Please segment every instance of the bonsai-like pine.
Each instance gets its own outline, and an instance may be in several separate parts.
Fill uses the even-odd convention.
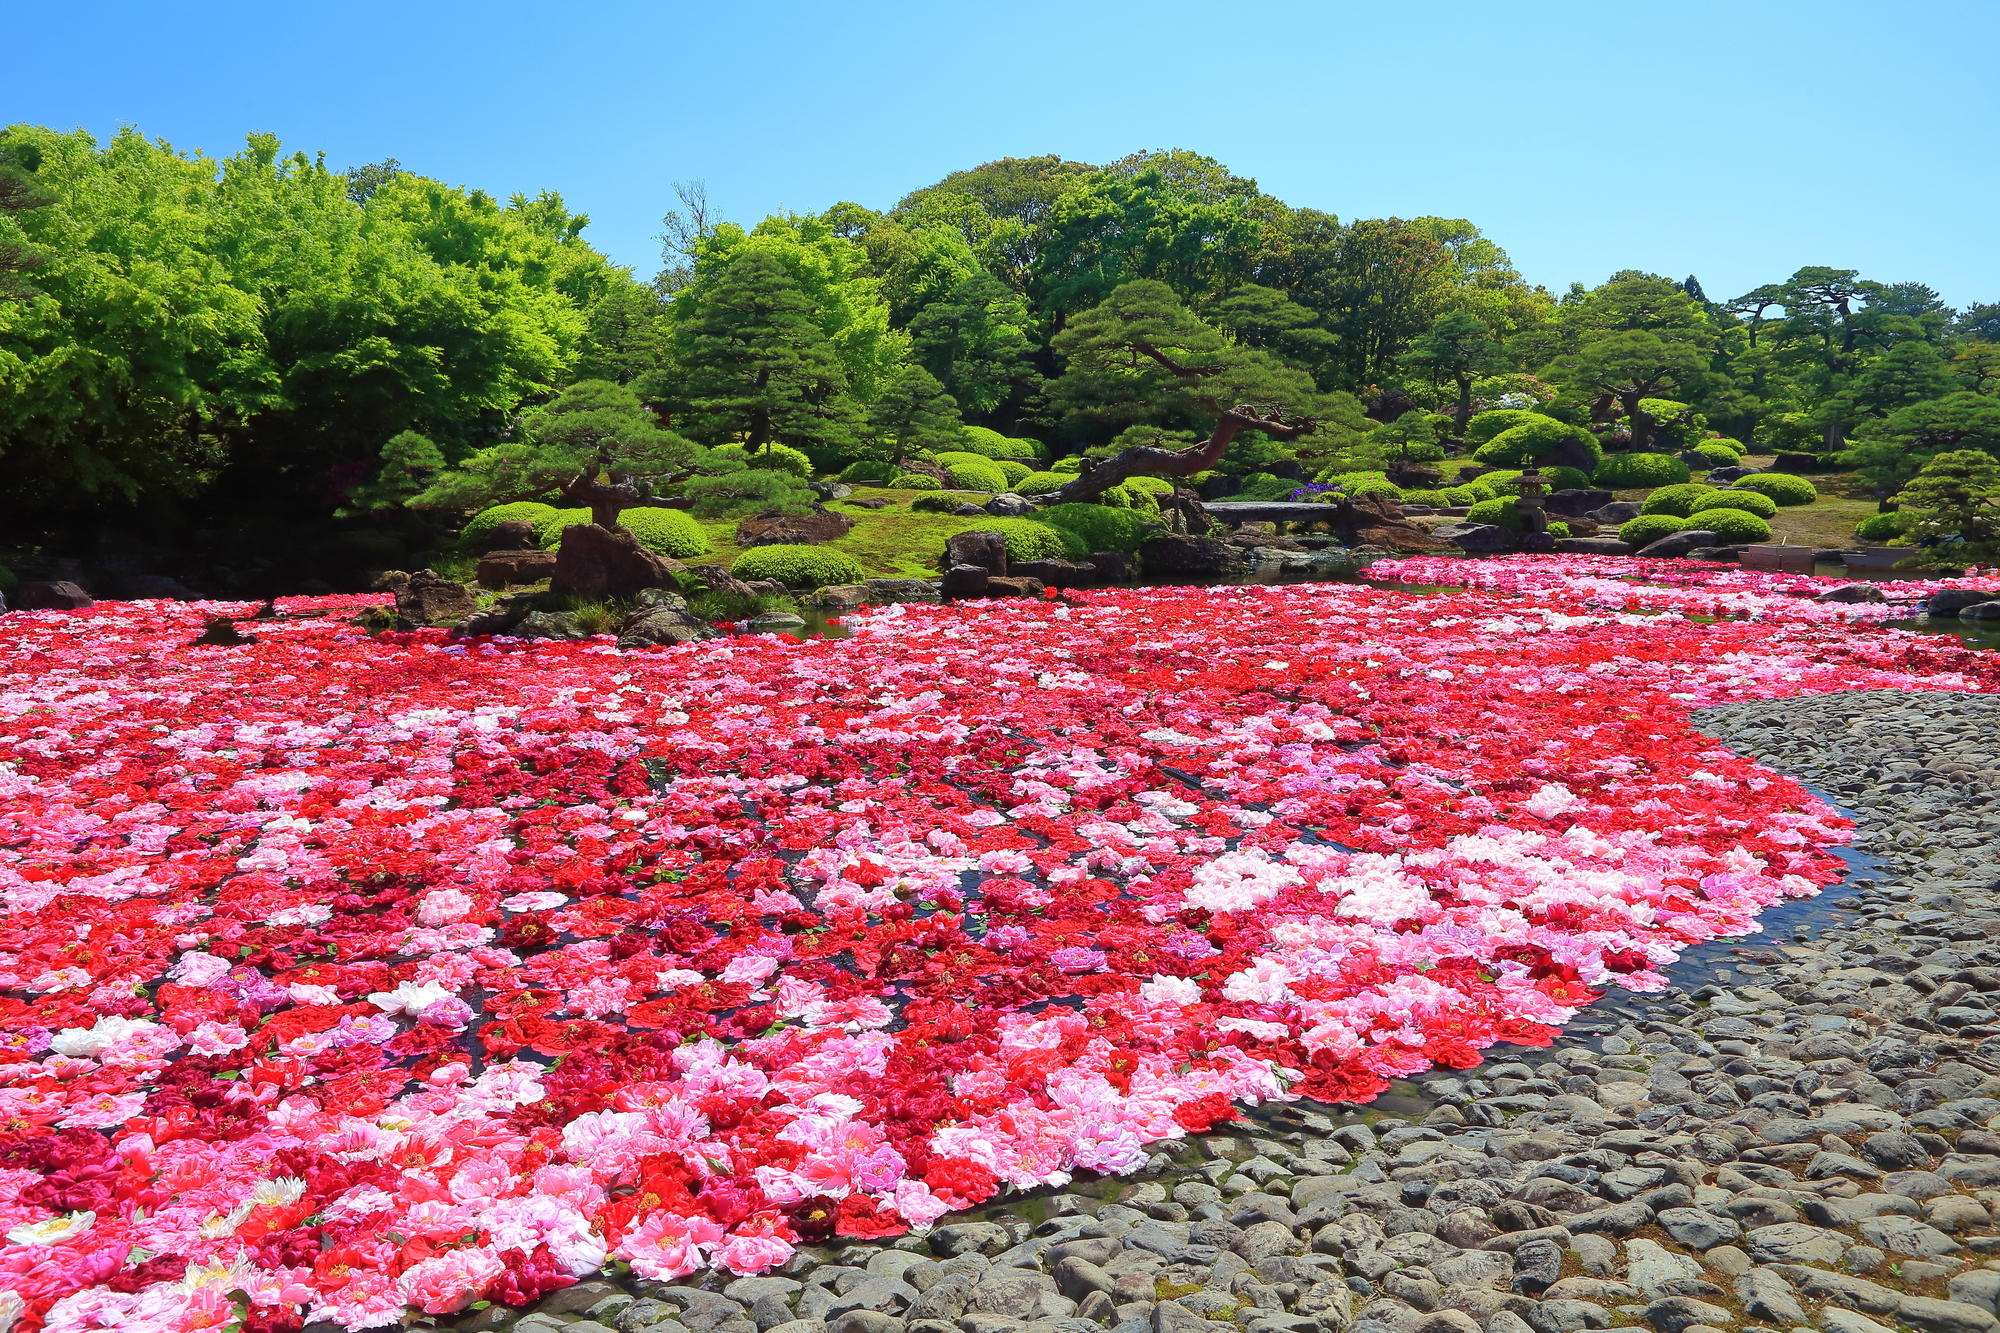
[[[1124,283],[1099,305],[1081,314],[1053,340],[1054,349],[1069,361],[1069,371],[1051,390],[1052,397],[1103,404],[1162,405],[1215,420],[1207,440],[1189,449],[1171,450],[1148,444],[1134,445],[1087,466],[1050,499],[1052,504],[1087,503],[1135,475],[1187,476],[1214,468],[1239,432],[1250,428],[1287,441],[1317,431],[1319,422],[1303,413],[1319,397],[1309,376],[1258,351],[1230,343],[1223,334],[1187,311],[1164,282],[1144,280]]]
[[[595,526],[613,528],[622,510],[641,507],[678,508],[682,503],[655,495],[654,486],[685,479],[700,450],[682,437],[660,428],[632,391],[603,380],[574,383],[549,404],[529,412],[520,424],[522,438],[476,452],[454,467],[437,472],[406,504],[416,509],[474,509],[538,497],[556,490],[578,507],[589,507]]]
[[[1980,450],[1958,450],[1935,455],[1897,497],[1907,536],[1921,548],[1913,563],[1929,568],[1958,569],[1976,565],[2000,564],[2000,459]]]
[[[1655,419],[1641,404],[1694,382],[1705,371],[1706,359],[1698,348],[1687,343],[1667,340],[1646,330],[1628,330],[1597,339],[1558,363],[1562,380],[1582,397],[1608,396],[1616,400],[1631,421],[1631,449],[1640,453],[1648,449]]]
[[[1513,369],[1514,363],[1504,344],[1494,338],[1491,326],[1466,312],[1451,312],[1438,317],[1427,332],[1415,340],[1402,358],[1403,365],[1423,370],[1440,380],[1449,380],[1456,386],[1456,401],[1453,415],[1458,433],[1463,434],[1472,415],[1472,385],[1475,377]]]
[[[956,403],[934,376],[920,365],[905,365],[894,374],[869,412],[867,430],[871,457],[895,465],[900,473],[902,463],[915,453],[957,450],[963,442],[963,428]]]

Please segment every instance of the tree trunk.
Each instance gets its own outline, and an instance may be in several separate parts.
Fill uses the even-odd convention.
[[[1470,419],[1472,402],[1471,391],[1472,377],[1466,373],[1460,373],[1456,376],[1459,391],[1455,416],[1457,433],[1462,437]]]
[[[1628,396],[1620,394],[1620,402],[1631,422],[1631,448],[1633,452],[1644,452],[1649,444],[1655,419],[1640,407],[1641,394],[1635,393]]]
[[[1187,476],[1213,468],[1240,430],[1253,427],[1287,440],[1315,429],[1317,424],[1256,416],[1256,407],[1241,405],[1221,413],[1209,440],[1188,450],[1172,451],[1150,446],[1133,446],[1093,465],[1048,498],[1050,504],[1087,503],[1134,475]]]

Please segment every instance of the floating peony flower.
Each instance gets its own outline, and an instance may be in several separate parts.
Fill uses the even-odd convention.
[[[11,1244],[27,1246],[51,1246],[60,1244],[88,1231],[96,1221],[97,1214],[93,1211],[81,1211],[58,1215],[42,1222],[19,1225],[7,1231],[7,1239]]]

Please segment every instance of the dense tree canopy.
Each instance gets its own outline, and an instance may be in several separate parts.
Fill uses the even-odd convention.
[[[501,200],[428,178],[392,159],[340,173],[263,135],[219,161],[126,131],[107,141],[20,124],[0,132],[0,490],[16,515],[48,526],[78,515],[170,515],[249,542],[390,519],[381,503],[428,475],[469,475],[524,446],[523,423],[580,382],[629,387],[662,435],[695,445],[795,446],[821,466],[940,450],[962,422],[1102,458],[1138,440],[1202,441],[1240,404],[1270,407],[1272,432],[1238,422],[1221,466],[1319,472],[1381,462],[1494,408],[1529,409],[1590,430],[1607,448],[1681,450],[1709,431],[1762,446],[1836,454],[1890,494],[1940,451],[2000,450],[2000,303],[1952,311],[1925,285],[1815,265],[1720,301],[1698,283],[1632,270],[1555,295],[1523,281],[1502,248],[1463,218],[1343,218],[1278,200],[1216,160],[1182,149],[1137,152],[1100,166],[1051,156],[1002,159],[952,173],[883,211],[852,203],[740,225],[720,220],[699,182],[677,183],[666,269],[649,283],[610,263],[583,239],[589,221],[552,192]]]

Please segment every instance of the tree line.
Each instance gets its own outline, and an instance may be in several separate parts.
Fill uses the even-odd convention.
[[[126,130],[101,144],[86,134],[18,124],[0,132],[0,491],[16,525],[81,514],[131,513],[284,539],[381,488],[387,442],[414,433],[452,464],[513,439],[526,413],[582,381],[625,385],[676,435],[699,445],[790,446],[821,467],[947,446],[962,422],[1044,441],[1060,454],[1192,441],[1215,426],[1217,384],[1190,385],[1190,370],[1318,422],[1312,434],[1244,431],[1221,466],[1241,473],[1289,458],[1301,473],[1351,464],[1357,446],[1452,436],[1479,409],[1524,406],[1596,431],[1611,448],[1663,448],[1711,432],[1770,448],[1838,455],[1889,492],[1940,450],[2000,450],[2000,304],[1951,310],[1930,287],[1815,266],[1731,300],[1713,300],[1698,283],[1629,270],[1558,294],[1528,283],[1471,221],[1430,217],[1349,220],[1282,202],[1214,160],[1188,151],[1142,152],[1099,167],[1052,156],[1005,159],[954,173],[880,212],[850,202],[744,225],[718,219],[695,186],[668,217],[665,265],[648,280],[612,263],[582,238],[588,222],[552,193],[501,200],[383,163],[340,173],[263,135],[220,161]]]

